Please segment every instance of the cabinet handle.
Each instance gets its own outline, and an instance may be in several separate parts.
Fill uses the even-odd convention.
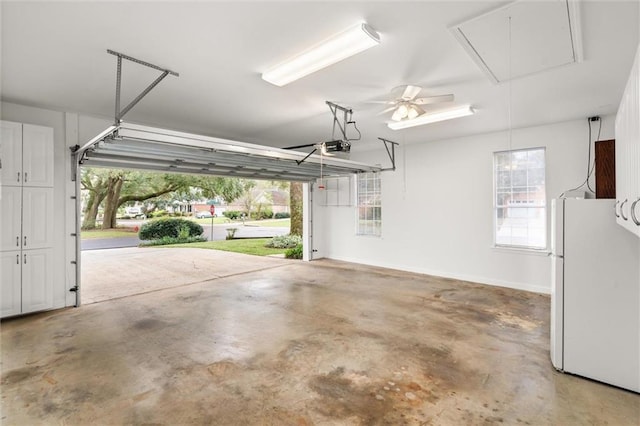
[[[24,236],[24,242],[23,244],[26,248],[27,244],[27,236]]]
[[[19,264],[19,254],[17,254],[16,257],[16,264],[20,265]]]
[[[24,264],[27,264],[27,258],[26,254],[22,255],[24,256]]]
[[[633,202],[631,206],[631,217],[634,223],[638,226],[640,226],[640,221],[637,217],[635,212],[636,206],[640,200],[640,198],[639,198]]]
[[[24,181],[26,184],[27,180],[27,172],[24,172]]]
[[[17,182],[20,182],[20,172],[17,172]]]
[[[16,247],[19,247],[19,236],[16,236]]]
[[[618,213],[618,205],[620,202],[621,201],[617,200],[614,206],[614,212],[616,217],[618,218],[621,216]]]
[[[620,214],[621,216],[625,221],[628,220],[628,217],[624,215],[623,206],[627,203],[628,199],[625,199],[620,205]]]

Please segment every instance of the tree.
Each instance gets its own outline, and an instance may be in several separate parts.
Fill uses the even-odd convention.
[[[291,211],[290,228],[290,234],[302,236],[303,232],[303,184],[300,182],[291,182],[290,187],[290,207]]]
[[[242,194],[245,182],[239,179],[195,175],[167,174],[147,172],[87,168],[83,170],[81,181],[83,189],[89,191],[83,223],[83,229],[94,228],[99,207],[103,203],[104,215],[102,229],[114,228],[116,224],[117,211],[125,203],[150,200],[175,191],[187,191],[191,188],[199,188],[205,197],[213,198],[218,195],[228,202],[232,201]]]
[[[107,194],[108,182],[112,177],[114,171],[107,169],[93,169],[87,168],[82,170],[81,181],[81,188],[88,191],[88,197],[86,201],[85,211],[82,224],[83,229],[91,229],[95,228],[99,206],[101,205]]]

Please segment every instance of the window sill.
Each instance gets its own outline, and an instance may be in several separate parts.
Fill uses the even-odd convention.
[[[492,249],[499,252],[518,254],[532,255],[537,256],[542,256],[547,257],[552,253],[547,249],[532,249],[513,247],[498,246],[494,245]]]

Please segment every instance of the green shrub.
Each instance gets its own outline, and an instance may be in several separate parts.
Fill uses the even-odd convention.
[[[226,210],[228,211],[223,212],[223,215],[228,218],[234,220],[240,218],[243,212],[231,210]]]
[[[276,213],[274,218],[277,219],[281,219],[290,218],[290,213],[284,212],[278,212],[280,213]]]
[[[139,238],[142,240],[152,240],[159,239],[166,237],[178,238],[182,235],[189,237],[199,236],[203,231],[202,226],[192,221],[180,218],[164,218],[166,219],[153,220],[142,225],[139,232]]]
[[[150,212],[146,215],[150,218],[157,218],[164,217],[168,216],[168,212],[167,212],[164,210],[156,210],[158,211]]]
[[[235,233],[236,233],[238,228],[228,228],[226,229],[227,233],[226,240],[230,240],[234,239]]]
[[[285,235],[281,236],[277,236],[272,238],[264,247],[277,248],[293,248],[297,246],[302,244],[302,237],[295,235]]]
[[[140,244],[141,247],[148,246],[168,245],[175,244],[179,244],[199,242],[204,242],[208,240],[204,237],[200,236],[186,237],[187,238],[173,237],[166,236],[159,239],[144,242]]]
[[[303,257],[303,248],[302,244],[299,244],[295,246],[295,247],[287,249],[285,252],[285,258],[292,259],[302,259]]]
[[[256,220],[271,219],[273,216],[273,211],[269,209],[258,212],[251,212],[249,216],[252,220]]]

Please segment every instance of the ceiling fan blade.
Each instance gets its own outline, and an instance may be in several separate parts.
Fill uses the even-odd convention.
[[[387,108],[377,114],[378,115],[382,115],[392,111],[396,109],[396,107],[394,106]]]
[[[450,102],[454,100],[454,94],[448,94],[446,95],[433,96],[418,98],[415,99],[411,102],[417,105],[424,105],[433,104],[437,103]]]
[[[401,97],[404,100],[411,100],[415,98],[420,92],[422,88],[418,86],[407,85]]]

